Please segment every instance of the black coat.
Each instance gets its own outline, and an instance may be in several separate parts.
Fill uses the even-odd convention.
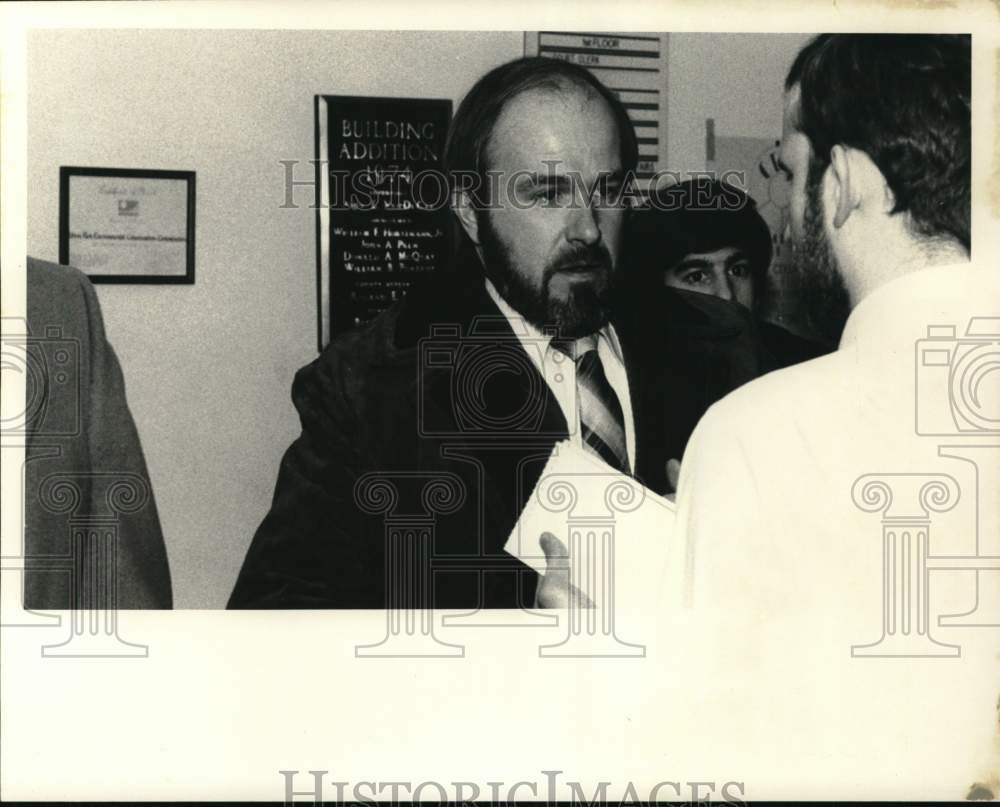
[[[430,559],[410,561],[409,570],[431,576],[434,607],[516,607],[532,603],[538,575],[502,549],[556,442],[567,437],[567,425],[558,404],[478,277],[449,274],[435,279],[360,330],[342,336],[295,376],[291,396],[301,418],[302,433],[282,459],[272,507],[255,535],[229,603],[230,608],[380,608],[386,606],[386,529],[425,529],[434,534]],[[707,296],[664,289],[621,306],[615,320],[628,374],[636,436],[635,476],[655,492],[667,492],[666,461],[680,456],[697,421],[712,402],[776,364],[760,347],[752,321],[742,308]],[[394,493],[369,485],[373,474],[390,476]],[[426,486],[437,479],[439,499]]]

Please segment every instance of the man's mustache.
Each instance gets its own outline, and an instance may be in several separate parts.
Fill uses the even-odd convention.
[[[599,245],[578,247],[564,253],[557,258],[550,266],[546,274],[548,278],[556,272],[577,270],[585,267],[598,268],[610,273],[613,264],[610,253],[604,243]]]

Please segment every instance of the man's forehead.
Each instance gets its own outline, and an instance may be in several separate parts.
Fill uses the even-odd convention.
[[[494,168],[534,171],[542,169],[545,161],[555,162],[551,172],[558,174],[568,169],[584,167],[573,163],[600,163],[603,169],[612,171],[621,168],[617,124],[609,105],[597,92],[588,87],[566,84],[559,87],[537,87],[521,92],[506,104],[494,127],[487,149],[487,160]],[[506,165],[510,160],[518,160],[518,166]],[[521,165],[526,160],[533,163]]]

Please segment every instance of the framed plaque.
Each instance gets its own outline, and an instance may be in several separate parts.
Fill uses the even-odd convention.
[[[155,283],[194,284],[195,206],[195,172],[62,166],[60,170],[59,260],[82,271],[95,283]]]
[[[320,351],[337,334],[361,326],[403,297],[447,259],[449,240],[448,186],[441,171],[444,145],[451,116],[451,100],[321,95],[315,97],[315,133],[316,137],[318,341]]]

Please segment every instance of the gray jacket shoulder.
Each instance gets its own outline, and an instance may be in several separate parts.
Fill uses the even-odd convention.
[[[28,323],[33,336],[45,337],[44,329],[51,326],[57,326],[75,333],[97,331],[104,334],[95,291],[91,283],[83,273],[72,267],[44,261],[28,256],[27,261],[27,301]]]

